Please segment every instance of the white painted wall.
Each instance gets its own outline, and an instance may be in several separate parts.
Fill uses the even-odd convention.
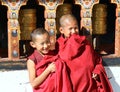
[[[32,89],[29,83],[28,74],[27,70],[18,70],[14,71],[3,71],[5,72],[0,71],[0,92],[32,92]],[[120,92],[120,67],[105,67],[106,71],[107,74],[113,88],[114,92]]]

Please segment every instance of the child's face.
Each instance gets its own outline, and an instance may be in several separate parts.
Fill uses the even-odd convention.
[[[78,34],[79,32],[79,30],[78,25],[76,20],[69,20],[71,21],[66,20],[64,26],[59,28],[61,29],[60,30],[61,34],[63,34],[66,38],[71,36],[73,34]]]
[[[43,53],[43,55],[48,53],[50,49],[50,39],[47,33],[45,33],[41,35],[37,35],[34,43],[33,41],[31,45],[34,49],[35,47],[42,55]]]

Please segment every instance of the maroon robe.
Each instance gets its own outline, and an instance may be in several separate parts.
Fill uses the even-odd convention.
[[[86,39],[85,36],[80,36],[75,34],[68,38],[64,39],[62,36],[57,40],[59,49],[59,55],[61,59],[65,61],[69,70],[69,74],[72,84],[74,92],[113,92],[112,89],[112,88],[108,79],[104,68],[102,64],[102,59],[94,50],[90,44]],[[99,75],[100,79],[100,81],[95,81],[92,77],[92,73],[95,73]]]
[[[36,66],[35,65],[36,71],[36,76],[39,76],[46,68],[50,63],[54,61],[56,66],[56,71],[53,73],[49,74],[47,78],[45,79],[43,83],[39,85],[40,86],[35,89],[34,90],[33,88],[34,92],[72,92],[72,90],[71,83],[70,83],[68,75],[66,70],[66,66],[64,62],[60,59],[58,55],[53,56],[55,55],[51,53],[48,55],[47,55],[44,57],[41,56],[38,51],[35,50],[33,54],[27,58],[29,58],[29,59],[33,60]]]

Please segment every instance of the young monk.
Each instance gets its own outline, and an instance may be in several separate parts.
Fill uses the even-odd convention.
[[[73,88],[73,92],[113,92],[112,89],[112,88],[105,72],[104,68],[102,64],[102,59],[94,50],[90,44],[86,39],[85,36],[81,36],[77,34],[79,34],[78,25],[76,18],[72,15],[70,14],[66,14],[68,15],[63,15],[60,19],[60,26],[59,30],[61,34],[61,36],[57,41],[57,46],[55,47],[59,48],[59,55],[62,60],[64,60],[67,65],[69,74],[72,84]]]
[[[29,79],[31,84],[33,88],[33,92],[72,92],[72,88],[69,79],[66,69],[66,66],[64,62],[58,57],[54,51],[50,51],[50,46],[51,46],[50,42],[50,38],[49,34],[45,29],[41,28],[36,28],[31,34],[31,40],[30,45],[34,48],[34,52],[29,56],[27,62],[27,66],[29,74]]]

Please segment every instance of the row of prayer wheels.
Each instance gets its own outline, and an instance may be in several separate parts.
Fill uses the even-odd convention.
[[[21,40],[28,40],[30,39],[30,35],[31,31],[35,29],[36,27],[36,9],[21,9],[19,13],[19,20],[21,33],[20,34]],[[107,18],[106,19],[107,15],[107,6],[104,4],[97,4],[93,6],[92,15],[92,34],[106,34],[106,30],[107,26],[106,24]],[[56,13],[56,24],[57,34],[59,34],[59,19],[62,15],[70,13],[72,13],[72,5],[70,4],[61,4],[63,5],[59,5],[57,8]]]

